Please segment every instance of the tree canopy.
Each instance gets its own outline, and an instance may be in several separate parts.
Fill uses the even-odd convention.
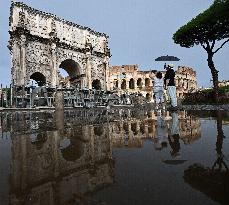
[[[206,51],[206,44],[212,43],[211,50],[214,48],[215,42],[223,39],[229,38],[229,0],[215,0],[213,4],[206,10],[198,15],[185,25],[180,28],[173,36],[173,39],[176,44],[180,44],[180,46],[188,48],[199,44],[203,46]],[[212,53],[216,53],[225,43],[229,41],[229,39],[227,39],[220,47]]]

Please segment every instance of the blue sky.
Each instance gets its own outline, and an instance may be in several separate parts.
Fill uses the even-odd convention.
[[[199,45],[192,48],[183,48],[173,42],[172,37],[173,33],[181,26],[206,9],[213,3],[213,0],[95,0],[21,0],[25,3],[30,6],[43,11],[53,13],[60,17],[81,25],[87,26],[97,31],[106,33],[110,36],[109,43],[111,50],[112,56],[110,61],[110,65],[138,64],[141,70],[157,69],[159,70],[163,68],[163,62],[155,62],[154,59],[162,55],[173,55],[179,57],[181,60],[173,65],[184,65],[194,68],[197,72],[198,82],[199,86],[210,86],[211,75],[206,60],[207,56],[205,51]],[[0,82],[5,85],[10,83],[10,77],[11,63],[9,51],[6,47],[9,39],[8,30],[8,21],[10,9],[10,0],[0,0]],[[219,71],[219,80],[225,80],[229,79],[229,42],[225,47],[214,56],[215,65]]]

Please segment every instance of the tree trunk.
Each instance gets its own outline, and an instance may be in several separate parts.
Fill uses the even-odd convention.
[[[218,72],[215,67],[214,65],[213,58],[213,54],[212,52],[208,52],[208,60],[207,58],[209,68],[210,68],[213,80],[213,84],[214,100],[217,104],[219,101],[218,97],[219,93],[218,78]]]

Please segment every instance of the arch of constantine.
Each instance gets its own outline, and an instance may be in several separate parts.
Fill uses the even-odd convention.
[[[87,88],[91,89],[93,82],[102,88],[100,89],[109,90],[107,82],[109,69],[108,64],[110,56],[110,50],[108,47],[108,37],[106,34],[97,32],[87,27],[81,26],[76,24],[59,18],[52,14],[46,13],[32,8],[22,3],[17,2],[13,2],[11,6],[11,12],[9,21],[10,27],[9,31],[10,35],[9,47],[12,58],[12,68],[11,72],[12,76],[12,86],[27,86],[30,82],[30,80],[35,80],[40,86],[45,85],[51,87],[58,87],[62,82],[66,80],[61,77],[60,68],[64,69],[68,74],[68,82],[76,84],[81,88]]]

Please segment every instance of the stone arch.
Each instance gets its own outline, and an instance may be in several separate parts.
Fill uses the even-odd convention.
[[[135,87],[135,82],[133,78],[131,78],[129,82],[129,87],[130,89],[134,89]]]
[[[133,122],[132,124],[131,122],[131,129],[135,136],[136,135],[138,134],[137,126],[137,122]]]
[[[152,119],[148,121],[148,133],[152,134],[154,130],[153,125],[154,127],[154,121]]]
[[[46,142],[47,140],[47,133],[45,132],[46,133],[41,133],[33,134],[30,136],[34,136],[30,138],[35,138],[31,140],[31,144],[35,145],[37,150],[40,150]]]
[[[108,46],[108,36],[105,34],[69,22],[67,26],[71,33],[62,31],[66,26],[66,20],[59,21],[58,18],[51,14],[32,9],[35,12],[31,12],[31,8],[23,4],[23,12],[20,5],[15,4],[10,17],[12,18],[18,16],[18,20],[11,23],[12,31],[10,34],[10,40],[8,48],[11,52],[12,58],[12,81],[12,86],[26,86],[28,83],[31,71],[35,69],[45,75],[46,79],[46,85],[53,87],[59,86],[60,79],[59,81],[58,71],[62,68],[67,72],[70,79],[82,75],[80,79],[80,84],[82,88],[91,88],[91,79],[100,79],[103,89],[110,89],[110,84],[108,87],[108,77],[107,73],[109,59],[111,55]],[[18,32],[24,28],[22,22],[26,19],[30,19],[27,26],[28,32]],[[37,19],[42,19],[42,23],[41,25]],[[67,85],[72,85],[71,81],[67,83]],[[58,41],[53,37],[58,36]],[[19,9],[21,12],[19,16],[18,15]],[[69,79],[64,79],[64,83]]]
[[[71,59],[67,59],[63,61],[62,61],[59,66],[60,69],[64,69],[67,72],[70,79],[75,78],[77,78],[80,74],[80,68],[79,64],[75,61]]]
[[[140,125],[140,131],[143,135],[145,132],[145,125],[143,121]]]
[[[104,134],[104,129],[102,125],[98,126],[94,126],[94,134],[98,136],[102,136],[103,132]]]
[[[129,126],[127,122],[124,122],[123,124],[123,128],[126,134],[130,133],[129,132]]]
[[[39,87],[40,86],[44,86],[46,83],[46,78],[43,74],[39,72],[37,72],[33,73],[30,77],[30,79],[36,81]]]
[[[61,151],[63,158],[67,161],[75,161],[77,160],[82,156],[84,152],[83,143],[80,139],[76,138],[70,138],[70,139],[69,143],[70,142],[68,146],[61,149]]]
[[[121,89],[126,89],[126,81],[127,80],[123,79],[121,85]]]
[[[152,94],[148,93],[146,95],[146,100],[150,101],[149,100],[151,99],[151,95]]]
[[[149,78],[145,78],[145,87],[149,87],[150,85],[150,79]]]
[[[141,88],[143,83],[141,78],[138,78],[137,81],[137,85],[140,89]]]
[[[96,79],[92,81],[92,88],[96,89],[97,90],[101,90],[101,84],[100,80]]]
[[[113,83],[113,89],[117,89],[118,87],[119,81],[118,80],[114,80]]]

